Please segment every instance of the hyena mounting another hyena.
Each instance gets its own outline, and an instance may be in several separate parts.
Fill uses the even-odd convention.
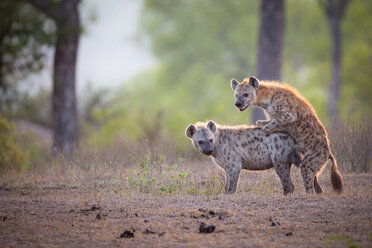
[[[318,177],[322,172],[328,160],[331,159],[332,163],[331,172],[331,182],[334,190],[340,193],[343,191],[343,180],[341,175],[338,170],[337,163],[330,149],[327,132],[310,104],[294,89],[287,85],[282,85],[276,82],[260,82],[256,77],[250,77],[241,83],[234,79],[231,80],[231,86],[235,93],[236,101],[235,105],[241,112],[251,105],[260,107],[264,109],[269,120],[257,121],[257,125],[262,127],[265,133],[269,134],[278,130],[288,133],[296,141],[296,151],[304,156],[301,165],[301,172],[305,187],[306,193],[313,193],[313,187],[318,194],[324,192],[318,182]]]
[[[241,169],[252,170],[266,170],[274,167],[282,183],[284,195],[293,192],[295,188],[291,181],[290,174],[290,170],[293,163],[295,144],[292,138],[286,134],[282,133],[273,133],[267,136],[260,127],[241,125],[243,126],[225,126],[217,125],[212,121],[205,123],[198,122],[194,125],[190,124],[186,130],[186,136],[192,140],[194,147],[202,153],[211,157],[216,164],[223,168],[226,174],[226,183],[225,190],[228,195],[236,192],[239,176]]]

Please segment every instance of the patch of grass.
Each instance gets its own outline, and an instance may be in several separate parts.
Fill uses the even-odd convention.
[[[336,234],[337,235],[330,235],[325,238],[327,239],[326,244],[328,246],[332,246],[336,243],[337,244],[346,244],[347,247],[352,248],[357,248],[359,247],[352,238],[349,238],[349,237]]]
[[[199,181],[189,172],[184,169],[184,162],[182,158],[179,158],[177,163],[170,165],[165,162],[165,155],[160,155],[154,156],[150,151],[145,154],[144,158],[140,159],[137,164],[136,169],[131,170],[130,175],[126,178],[126,182],[129,189],[140,193],[149,193],[154,195],[177,194],[216,194],[221,193],[219,179],[214,176],[212,176],[206,180]]]
[[[28,165],[27,161],[29,156],[29,152],[24,152],[16,141],[16,132],[14,123],[9,122],[7,119],[0,116],[0,170],[6,170],[13,169],[20,170],[27,167]]]

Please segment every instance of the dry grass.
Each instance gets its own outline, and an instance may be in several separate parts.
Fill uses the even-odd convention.
[[[340,169],[345,172],[368,172],[372,171],[372,139],[371,135],[372,131],[372,120],[368,119],[364,119],[360,121],[351,121],[347,123],[341,123],[337,125],[328,127],[328,131],[332,150],[338,161]]]
[[[167,159],[153,152],[149,155],[145,152],[124,164],[114,159],[97,159],[93,153],[67,160],[54,161],[53,167],[21,172],[8,172],[0,176],[0,247],[23,246],[40,246],[49,247],[53,246],[138,247],[173,247],[177,246],[198,247],[238,247],[245,246],[274,247],[353,246],[367,247],[372,245],[372,174],[344,174],[345,190],[343,195],[339,196],[332,192],[329,177],[329,171],[325,170],[319,180],[326,192],[320,196],[305,195],[299,169],[292,168],[292,178],[296,187],[295,193],[287,197],[282,196],[280,181],[273,170],[261,172],[242,172],[237,195],[228,196],[223,194],[223,184],[224,176],[221,170],[208,159],[198,161],[188,157],[181,163],[176,159]],[[168,192],[157,191],[161,185],[176,181],[172,179],[160,180],[163,174],[169,172],[159,169],[165,165],[173,165],[178,164],[174,175],[181,173],[190,175],[186,181],[186,187]],[[128,179],[134,173],[143,172],[148,164],[150,172],[144,176],[149,179],[155,177],[158,184],[145,191],[133,186]],[[197,233],[201,222],[216,225],[216,232],[209,234]],[[120,238],[120,234],[127,230],[135,230],[133,238]],[[274,220],[279,226],[270,226]],[[216,214],[209,214],[208,210],[213,210]]]
[[[170,151],[160,152],[147,142],[134,144],[120,143],[101,149],[84,149],[68,158],[61,156],[23,171],[3,171],[0,175],[0,247],[56,247],[63,246],[84,247],[88,246],[103,247],[179,247],[243,247],[372,247],[372,203],[371,144],[368,132],[370,125],[345,127],[329,130],[331,143],[345,182],[344,195],[336,195],[331,188],[328,166],[320,177],[320,183],[325,191],[321,196],[305,194],[299,168],[292,168],[292,179],[296,189],[293,195],[284,198],[280,181],[274,170],[260,172],[242,171],[237,194],[230,196],[224,194],[224,172],[206,157],[193,150],[180,156]],[[215,232],[208,234],[198,233],[200,222],[216,226]],[[135,230],[133,238],[119,238],[125,230]],[[271,226],[272,222],[278,222],[278,226]],[[209,214],[208,210],[213,210],[215,214]]]

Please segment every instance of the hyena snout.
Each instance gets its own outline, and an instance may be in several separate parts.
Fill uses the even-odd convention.
[[[205,144],[200,146],[200,150],[203,154],[207,155],[211,155],[213,152],[213,148],[212,146],[208,144]]]
[[[249,105],[249,101],[244,101],[241,97],[237,97],[235,104],[235,105],[240,111],[244,111]]]
[[[207,150],[209,151],[205,151],[204,154],[207,155],[211,155],[213,152],[213,150]]]
[[[243,103],[241,100],[242,99],[237,99],[235,103],[235,106],[239,108],[242,107]]]

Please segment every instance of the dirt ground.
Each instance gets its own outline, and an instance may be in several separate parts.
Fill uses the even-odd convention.
[[[87,187],[53,186],[1,186],[0,191],[0,247],[7,247],[372,247],[372,174],[357,174],[353,175],[344,175],[345,191],[343,195],[339,196],[332,192],[326,176],[321,182],[326,192],[322,195],[305,195],[302,185],[296,185],[296,194],[285,197],[279,192],[260,192],[240,190],[236,195],[228,196],[223,194],[215,195],[195,195],[157,196],[120,192],[111,186]],[[214,224],[215,230],[211,233],[199,233],[199,226],[203,221],[207,227]],[[242,175],[241,181],[258,176],[258,180],[267,178],[263,173]]]

